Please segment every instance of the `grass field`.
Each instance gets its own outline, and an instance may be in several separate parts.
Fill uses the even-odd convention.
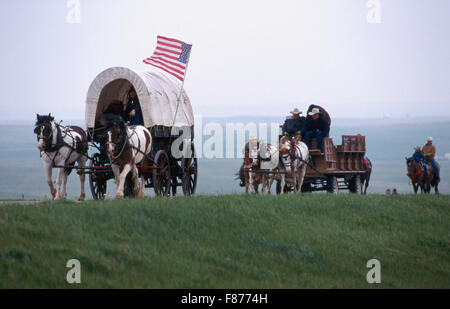
[[[414,196],[410,195],[388,196],[365,196],[347,195],[307,194],[303,196],[257,196],[241,195],[199,196],[191,198],[149,199],[76,203],[71,201],[44,202],[33,205],[0,205],[0,288],[262,288],[450,288],[450,196]],[[71,285],[66,282],[66,262],[73,257],[81,262],[81,284]],[[368,285],[366,262],[374,257],[381,262],[381,284]]]

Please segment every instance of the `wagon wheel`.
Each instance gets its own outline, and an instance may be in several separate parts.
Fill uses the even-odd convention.
[[[195,194],[197,182],[198,174],[198,160],[196,156],[194,145],[191,142],[191,149],[189,157],[183,157],[181,167],[182,165],[183,171],[182,186],[183,192],[185,196],[189,196]]]
[[[160,150],[156,153],[154,161],[159,168],[153,169],[153,183],[155,194],[159,196],[169,196],[169,191],[171,183],[170,172],[170,168],[169,159],[167,154],[164,150]]]
[[[354,175],[356,176],[353,176],[350,182],[349,191],[352,193],[361,194],[362,189],[361,180],[360,176],[358,175]]]
[[[335,194],[339,193],[338,192],[338,182],[336,176],[328,176],[326,186],[327,192]]]
[[[105,176],[106,172],[104,171],[96,171],[95,167],[105,167],[104,164],[100,163],[99,155],[97,152],[90,161],[90,168],[89,179],[92,196],[96,200],[100,199],[104,199],[106,194],[107,188],[107,180]]]

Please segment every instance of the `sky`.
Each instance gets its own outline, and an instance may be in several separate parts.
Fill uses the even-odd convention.
[[[110,67],[123,66],[139,71],[159,70],[141,62],[154,52],[157,34],[176,38],[193,45],[184,87],[189,95],[195,114],[206,117],[257,116],[284,116],[296,107],[304,112],[310,103],[324,106],[334,118],[348,118],[450,116],[450,0],[325,0],[219,1],[88,0],[0,1],[0,39],[1,47],[0,68],[1,106],[0,121],[34,119],[36,113],[51,113],[59,119],[84,119],[85,100],[88,87],[97,74]],[[80,5],[80,23],[69,23],[67,19],[77,1]]]

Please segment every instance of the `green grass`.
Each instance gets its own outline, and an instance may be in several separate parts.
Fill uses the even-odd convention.
[[[373,196],[308,194],[301,196],[263,196],[235,195],[184,197],[165,199],[155,198],[118,201],[92,201],[77,203],[71,201],[47,202],[27,206],[13,205],[0,206],[0,288],[253,288],[450,288],[450,196],[419,195]],[[66,284],[67,261],[73,257],[81,261],[81,285]],[[377,258],[381,264],[381,284],[371,285],[366,282],[367,260]]]

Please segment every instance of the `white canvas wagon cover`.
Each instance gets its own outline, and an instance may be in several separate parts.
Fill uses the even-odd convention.
[[[86,101],[85,120],[87,128],[94,128],[97,121],[101,120],[103,116],[103,112],[108,106],[112,100],[120,100],[126,104],[128,91],[132,85],[135,89],[140,102],[144,124],[148,128],[157,125],[172,127],[190,127],[194,125],[194,118],[192,109],[189,98],[184,90],[181,96],[177,113],[177,99],[180,93],[181,83],[170,78],[161,73],[152,71],[142,72],[136,72],[128,68],[122,67],[112,67],[99,74],[92,82],[88,91]],[[174,123],[175,111],[176,113],[176,118]]]

